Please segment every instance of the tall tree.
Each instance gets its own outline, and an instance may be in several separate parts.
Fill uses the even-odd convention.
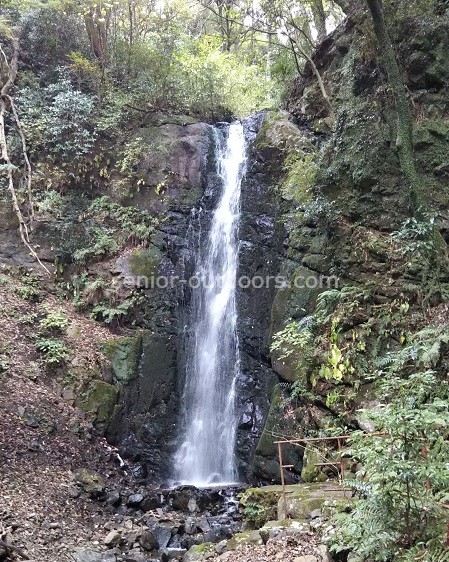
[[[409,100],[407,94],[402,71],[386,23],[382,0],[365,0],[371,13],[374,29],[380,53],[387,75],[389,85],[394,95],[397,120],[396,144],[399,156],[401,168],[409,187],[412,206],[415,211],[419,207],[422,184],[416,165],[413,143],[413,119]]]
[[[311,0],[310,5],[312,12],[314,23],[315,28],[317,33],[317,39],[319,43],[326,37],[327,33],[327,15],[324,6],[323,0]]]

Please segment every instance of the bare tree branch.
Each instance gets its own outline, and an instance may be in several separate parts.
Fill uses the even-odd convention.
[[[50,275],[50,272],[44,264],[40,260],[35,250],[30,243],[28,226],[21,210],[15,186],[14,177],[14,172],[16,168],[10,159],[7,142],[5,119],[10,106],[22,141],[22,148],[27,170],[27,182],[28,196],[31,202],[31,216],[34,217],[34,208],[32,204],[31,183],[31,166],[26,149],[26,143],[23,131],[15,105],[9,93],[15,82],[18,70],[19,48],[19,37],[12,37],[11,42],[13,53],[11,60],[7,65],[8,73],[5,83],[1,89],[0,94],[0,145],[1,157],[5,164],[8,188],[12,201],[13,208],[16,214],[19,224],[19,233],[23,243],[42,268]],[[6,57],[3,49],[1,48],[2,53]]]

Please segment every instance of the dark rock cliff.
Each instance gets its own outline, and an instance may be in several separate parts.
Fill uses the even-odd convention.
[[[331,427],[358,429],[357,407],[372,400],[370,383],[362,366],[372,359],[356,357],[357,374],[338,382],[320,379],[318,362],[305,353],[289,360],[279,351],[270,353],[271,338],[289,322],[300,323],[315,313],[317,296],[325,289],[320,276],[338,278],[340,287],[353,285],[370,294],[369,306],[391,306],[392,316],[396,301],[407,302],[410,319],[422,302],[422,265],[405,259],[390,235],[408,219],[408,203],[394,142],[392,98],[370,43],[351,16],[320,45],[313,59],[330,93],[336,118],[331,122],[311,67],[295,85],[284,112],[262,113],[244,121],[249,144],[247,175],[242,188],[242,216],[240,228],[240,278],[262,278],[263,288],[239,288],[238,300],[242,371],[238,395],[239,416],[237,458],[242,480],[277,481],[279,472],[275,442],[280,436],[304,434]],[[58,281],[66,283],[75,270],[73,252],[96,242],[85,220],[87,204],[95,196],[108,195],[112,200],[150,212],[159,221],[148,247],[129,248],[111,255],[101,255],[86,265],[85,276],[95,279],[100,276],[113,284],[120,299],[134,294],[140,297],[120,335],[102,346],[112,366],[96,374],[102,384],[89,383],[87,395],[76,400],[106,431],[108,438],[127,456],[142,463],[150,480],[157,483],[170,477],[171,456],[178,442],[185,353],[181,343],[190,294],[180,283],[162,289],[144,285],[159,276],[185,278],[191,270],[192,254],[186,235],[192,220],[205,229],[217,196],[211,126],[176,117],[144,125],[132,133],[134,143],[140,147],[137,184],[117,174],[110,177],[102,192],[92,193],[81,186],[77,194],[64,196],[60,217],[39,222],[32,238],[43,261],[60,272]],[[449,239],[448,184],[449,120],[448,16],[439,19],[399,21],[394,37],[415,111],[415,149],[419,168],[424,177],[426,203],[436,217],[436,228],[445,246]],[[9,266],[32,266],[32,261],[20,243],[14,216],[5,205],[1,210],[0,261]],[[312,156],[317,168],[313,178],[298,175],[295,200],[284,191],[289,158],[299,153]],[[438,306],[449,286],[449,279],[443,267],[435,290],[425,306]],[[358,318],[351,318],[340,329],[348,342],[369,312],[357,310]],[[294,467],[292,478],[298,478],[303,467],[302,450],[292,448],[285,456]],[[302,394],[291,400],[291,383],[300,383]],[[271,278],[280,275],[287,283],[281,287]],[[385,346],[398,344],[389,332]],[[80,368],[72,365],[68,369],[75,379]],[[193,217],[192,209],[203,210]],[[295,282],[309,280],[310,286]]]

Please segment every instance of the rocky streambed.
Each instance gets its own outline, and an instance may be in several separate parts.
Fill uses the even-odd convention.
[[[74,550],[73,557],[78,562],[119,560],[140,562],[188,559],[187,552],[201,553],[212,545],[213,552],[225,552],[227,541],[242,529],[242,520],[237,495],[244,490],[240,487],[199,489],[192,486],[184,486],[168,489],[149,489],[143,485],[133,490],[127,487],[123,489],[108,487],[105,481],[96,473],[87,469],[82,469],[74,472],[72,494],[88,494],[94,502],[112,507],[113,511],[110,518],[99,527],[92,543],[93,548],[80,548]]]
[[[74,562],[167,562],[174,559],[189,562],[208,560],[227,560],[231,562],[239,560],[290,560],[294,562],[318,562],[330,560],[326,548],[319,537],[326,524],[326,514],[336,502],[346,501],[341,490],[330,484],[308,484],[287,487],[287,499],[285,503],[279,485],[260,488],[248,488],[238,487],[199,489],[192,486],[152,490],[143,485],[134,490],[109,488],[98,474],[85,468],[74,472],[72,494],[87,494],[93,501],[114,508],[109,519],[97,526],[89,547],[75,548],[72,553]]]

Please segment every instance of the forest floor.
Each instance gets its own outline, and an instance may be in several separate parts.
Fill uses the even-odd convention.
[[[70,304],[59,301],[49,292],[19,282],[2,273],[0,279],[0,522],[0,539],[23,550],[35,562],[61,562],[71,559],[68,554],[71,548],[91,541],[99,520],[112,516],[110,510],[85,496],[73,497],[72,475],[75,469],[83,467],[100,471],[110,482],[121,482],[123,475],[115,461],[115,453],[83,414],[73,406],[73,396],[68,400],[61,396],[61,389],[54,375],[46,369],[35,347],[36,321],[56,306],[65,309],[70,320],[71,332],[77,336],[73,344],[79,346],[86,361],[95,361],[97,352],[94,344],[98,339],[111,337],[110,331],[75,313]]]
[[[73,497],[72,470],[83,467],[99,471],[112,482],[120,480],[120,474],[113,460],[115,455],[103,438],[93,435],[90,425],[80,414],[43,384],[31,382],[19,375],[13,375],[1,381],[0,406],[1,415],[0,422],[0,523],[3,540],[8,543],[23,550],[32,561],[39,562],[51,562],[71,560],[69,553],[73,547],[86,545],[94,539],[95,530],[101,521],[112,517],[112,511],[83,495]]]

